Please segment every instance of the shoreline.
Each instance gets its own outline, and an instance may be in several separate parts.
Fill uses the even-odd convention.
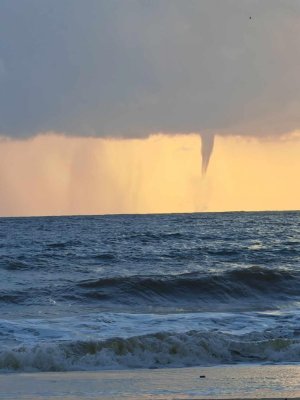
[[[122,399],[126,398],[134,400],[141,399],[179,400],[196,399],[277,399],[300,399],[300,365],[289,364],[285,365],[257,365],[227,365],[207,367],[203,367],[152,369],[120,370],[81,372],[50,372],[4,373],[0,375],[0,399],[39,400],[43,399],[52,400],[64,399],[68,400],[91,399],[105,400],[112,399]]]

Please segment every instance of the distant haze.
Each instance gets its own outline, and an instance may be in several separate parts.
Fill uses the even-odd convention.
[[[262,139],[233,136],[215,136],[214,150],[204,179],[199,168],[201,143],[198,135],[178,135],[174,136],[154,135],[144,139],[130,139],[126,140],[114,139],[71,137],[49,134],[40,135],[27,140],[7,140],[0,143],[0,215],[37,215],[135,213],[153,213],[242,210],[284,210],[300,208],[300,187],[298,183],[300,167],[300,132],[281,139],[263,141]]]

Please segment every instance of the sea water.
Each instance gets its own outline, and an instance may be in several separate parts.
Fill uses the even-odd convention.
[[[66,217],[0,218],[0,372],[85,371],[149,368],[168,368],[253,363],[300,363],[300,212],[237,212],[157,215],[76,216]]]

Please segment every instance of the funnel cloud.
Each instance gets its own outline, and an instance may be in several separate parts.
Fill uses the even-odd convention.
[[[44,132],[62,132],[67,135],[125,138],[142,138],[156,132],[172,134],[197,132],[202,136],[203,173],[207,169],[215,135],[245,135],[264,137],[279,135],[300,128],[300,83],[299,76],[300,54],[300,2],[296,0],[204,0],[140,1],[68,0],[29,0],[17,2],[2,0],[0,4],[0,127],[0,135],[23,139]]]
[[[202,139],[201,147],[202,165],[202,175],[206,175],[205,174],[208,167],[210,158],[213,150],[214,140],[214,135],[212,134],[210,135],[202,135],[201,139]]]

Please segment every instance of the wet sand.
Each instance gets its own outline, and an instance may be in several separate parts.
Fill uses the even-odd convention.
[[[244,366],[224,366],[220,367],[143,370],[104,371],[90,372],[61,372],[0,374],[0,399],[39,400],[43,399],[52,400],[64,399],[68,400],[91,399],[157,399],[213,399],[262,398],[266,399],[277,398],[300,398],[300,366],[296,365],[264,366],[242,365]]]

